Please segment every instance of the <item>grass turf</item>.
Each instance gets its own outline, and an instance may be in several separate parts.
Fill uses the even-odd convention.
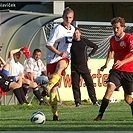
[[[60,121],[52,121],[52,117],[51,108],[48,106],[40,106],[36,100],[34,100],[32,106],[28,107],[29,106],[15,105],[7,105],[5,106],[1,105],[0,108],[0,131],[133,131],[133,118],[131,114],[131,110],[129,106],[124,102],[123,101],[119,103],[110,103],[103,117],[102,121],[94,121],[93,119],[97,116],[99,108],[98,106],[94,106],[89,103],[86,103],[82,102],[82,106],[77,108],[75,106],[73,102],[63,102],[63,106],[59,106],[58,108],[59,116]],[[30,122],[30,118],[31,114],[36,111],[42,111],[45,115],[47,119],[47,121],[43,124],[34,124]]]

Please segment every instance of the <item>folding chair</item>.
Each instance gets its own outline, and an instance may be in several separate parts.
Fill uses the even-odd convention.
[[[17,104],[18,102],[13,92],[12,91],[8,92],[3,92],[1,88],[0,87],[1,101],[1,105],[8,105],[13,104]],[[11,95],[8,95],[9,94]]]
[[[5,105],[6,103],[6,92],[3,92],[1,88],[0,88],[1,100],[1,105]]]

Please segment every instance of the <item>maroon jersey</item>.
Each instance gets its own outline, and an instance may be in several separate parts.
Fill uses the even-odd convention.
[[[114,63],[118,60],[120,60],[120,61],[130,57],[132,55],[133,49],[133,36],[131,34],[125,33],[125,35],[120,39],[118,41],[114,35],[110,40],[110,51],[114,51]],[[126,63],[122,66],[119,68],[118,67],[117,70],[122,71],[129,72],[133,72],[133,61]],[[115,65],[113,65],[112,69],[116,69],[114,66]]]

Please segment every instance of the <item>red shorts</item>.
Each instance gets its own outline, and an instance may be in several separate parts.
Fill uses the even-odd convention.
[[[51,77],[54,72],[55,72],[57,63],[62,60],[66,61],[67,66],[69,62],[70,61],[66,58],[64,58],[55,63],[49,64],[47,64],[47,72],[48,78],[50,76]],[[63,77],[65,74],[65,69],[64,69],[61,74]],[[49,74],[50,74],[50,75],[49,76]]]

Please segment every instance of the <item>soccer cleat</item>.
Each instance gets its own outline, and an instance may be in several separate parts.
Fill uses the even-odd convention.
[[[97,121],[100,121],[102,118],[100,115],[98,116],[93,120]]]
[[[53,121],[58,121],[59,120],[57,115],[53,115]]]
[[[96,103],[92,104],[96,106],[101,106],[99,102],[97,100]]]
[[[40,101],[39,105],[44,105],[49,106],[49,104],[48,103],[44,101]]]
[[[80,107],[81,106],[80,103],[76,103],[76,107]]]
[[[44,89],[43,90],[41,96],[43,97],[48,96],[48,92],[46,88]]]
[[[21,105],[26,106],[32,106],[32,104],[28,103],[24,103]]]
[[[32,104],[30,103],[28,103],[27,106],[32,106]]]

